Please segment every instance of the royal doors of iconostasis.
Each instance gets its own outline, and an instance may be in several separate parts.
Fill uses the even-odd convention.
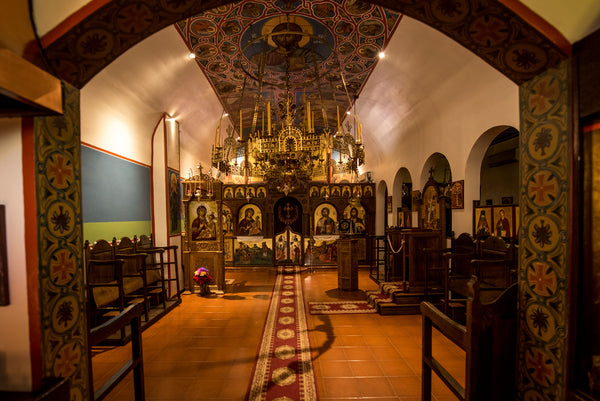
[[[292,197],[284,197],[276,202],[274,206],[274,229],[273,246],[275,263],[278,265],[301,265],[303,260],[303,255],[302,215],[302,207],[299,201]]]

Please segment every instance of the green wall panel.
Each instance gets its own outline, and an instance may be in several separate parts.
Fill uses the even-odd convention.
[[[150,235],[151,233],[151,221],[122,221],[118,222],[83,223],[83,235],[84,241],[89,241],[91,244],[100,239],[104,239],[110,242],[114,236],[119,239],[125,236],[132,238],[135,234],[138,238],[141,234]]]

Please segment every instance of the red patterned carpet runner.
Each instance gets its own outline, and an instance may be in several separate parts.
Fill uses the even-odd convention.
[[[287,267],[280,270],[275,285],[269,309],[248,395],[246,399],[250,401],[310,401],[318,399],[312,363],[300,274],[296,269]]]

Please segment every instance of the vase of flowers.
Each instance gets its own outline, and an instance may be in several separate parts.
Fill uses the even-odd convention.
[[[209,273],[208,269],[204,268],[205,267],[201,267],[196,270],[193,279],[199,285],[200,289],[200,295],[205,296],[210,294],[209,283],[213,280]]]

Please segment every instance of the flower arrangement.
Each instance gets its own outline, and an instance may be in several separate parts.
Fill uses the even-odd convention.
[[[207,269],[203,267],[199,267],[195,272],[193,279],[199,284],[207,284],[211,282],[212,278],[209,273],[208,269]]]
[[[200,285],[200,295],[208,295],[210,292],[208,285],[212,280],[212,278],[209,273],[208,269],[201,267],[195,270],[193,280]]]

